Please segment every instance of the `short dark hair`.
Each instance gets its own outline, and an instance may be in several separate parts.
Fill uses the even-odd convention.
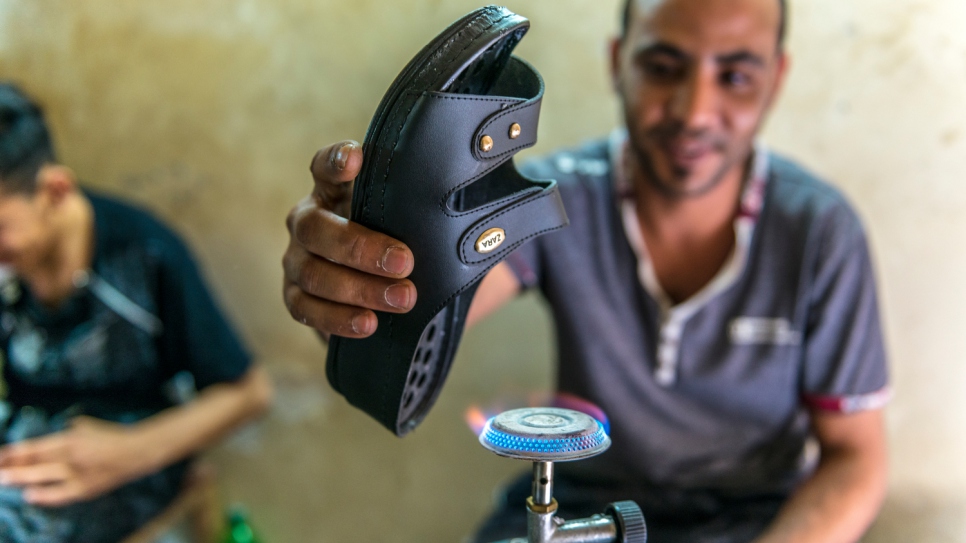
[[[9,83],[0,83],[0,190],[6,192],[31,193],[35,192],[37,175],[42,166],[55,160],[54,150],[41,108],[27,97],[17,86]]]
[[[781,49],[784,47],[787,25],[787,0],[778,0],[780,8],[780,20],[778,32],[778,45]],[[629,29],[631,6],[635,0],[624,0],[624,5],[622,13],[621,26],[621,32],[620,36],[622,40],[626,35]]]

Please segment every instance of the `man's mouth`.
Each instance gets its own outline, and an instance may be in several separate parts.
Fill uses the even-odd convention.
[[[707,141],[695,140],[676,139],[663,142],[662,149],[672,165],[678,168],[690,169],[715,152],[715,147]]]

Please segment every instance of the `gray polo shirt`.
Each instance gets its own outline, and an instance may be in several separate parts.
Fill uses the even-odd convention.
[[[785,496],[814,468],[815,448],[809,445],[809,408],[846,412],[883,407],[888,398],[887,371],[872,268],[862,224],[840,193],[793,163],[758,148],[735,223],[737,247],[724,267],[705,289],[678,305],[670,303],[657,284],[624,187],[613,165],[622,141],[619,135],[610,142],[599,141],[531,163],[525,168],[532,177],[558,179],[571,226],[533,241],[510,256],[508,263],[524,287],[539,287],[553,309],[559,360],[558,389],[596,402],[609,416],[614,446],[606,453],[594,459],[559,466],[560,474],[599,488],[611,488],[615,498],[648,501],[668,490],[742,497]]]

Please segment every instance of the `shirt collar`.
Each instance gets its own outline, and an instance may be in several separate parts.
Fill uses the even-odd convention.
[[[679,317],[689,316],[714,295],[729,287],[744,269],[749,252],[753,232],[764,205],[765,190],[767,185],[770,159],[767,147],[762,142],[755,142],[751,166],[741,195],[739,210],[735,218],[736,246],[728,260],[716,276],[708,285],[689,299],[673,307],[678,310]],[[613,173],[615,196],[621,212],[625,235],[639,260],[638,273],[642,284],[649,294],[657,300],[664,312],[669,312],[673,305],[658,281],[641,233],[635,204],[633,187],[625,170],[625,153],[629,152],[629,144],[626,129],[614,130],[609,139],[611,168]]]

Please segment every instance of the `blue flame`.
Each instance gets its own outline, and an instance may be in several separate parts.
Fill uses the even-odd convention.
[[[523,438],[492,428],[492,418],[486,424],[483,431],[483,439],[492,446],[500,449],[523,453],[548,453],[555,454],[586,451],[598,447],[608,438],[603,426],[600,421],[596,421],[597,429],[593,434],[585,436],[565,438]]]

